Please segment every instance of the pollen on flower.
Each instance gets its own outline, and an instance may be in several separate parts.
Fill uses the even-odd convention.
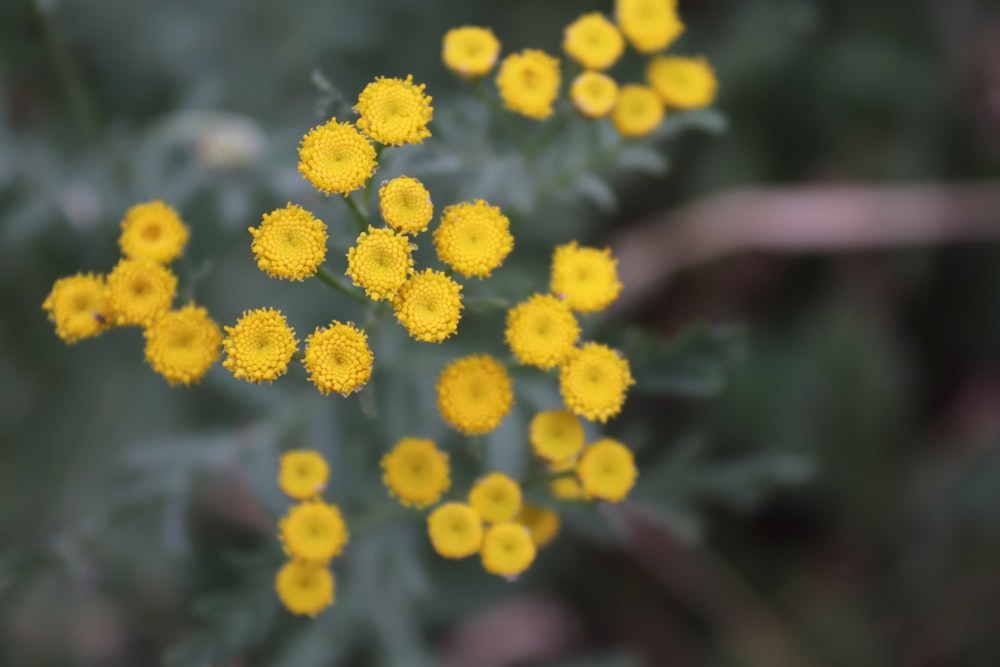
[[[497,208],[482,199],[449,206],[444,209],[441,222],[434,232],[434,242],[438,257],[456,271],[467,277],[486,277],[499,267],[513,248],[513,238],[509,230],[509,219]]]
[[[510,309],[506,319],[505,340],[519,363],[547,370],[559,364],[573,348],[579,336],[580,329],[575,317],[569,307],[563,300],[551,295],[534,294],[526,301]]]
[[[56,281],[42,305],[43,309],[48,312],[48,319],[54,323],[56,335],[70,345],[80,339],[92,337],[101,333],[111,325],[111,309],[104,277],[99,275],[81,273],[73,276],[61,278]]]
[[[539,549],[551,543],[558,534],[560,527],[560,519],[558,513],[540,506],[528,504],[523,506],[516,518],[516,522],[527,528],[534,544]]]
[[[131,259],[146,259],[163,264],[168,264],[179,257],[182,253],[189,236],[188,230],[181,220],[176,210],[160,200],[137,204],[129,209],[120,224],[122,232],[119,238],[119,245],[124,255]]]
[[[289,325],[281,312],[273,309],[258,309],[251,311],[246,311],[233,327],[225,327],[226,336],[222,344],[227,356],[223,363],[224,367],[233,372],[235,378],[255,383],[266,381],[270,382],[286,373],[288,365],[298,346],[294,331]]]
[[[279,486],[285,494],[296,500],[308,500],[316,498],[323,490],[327,482],[329,474],[329,466],[323,457],[315,450],[297,450],[284,453],[281,457],[278,478]]]
[[[566,407],[575,414],[590,420],[605,422],[619,413],[625,401],[627,390],[634,382],[627,360],[616,351],[604,345],[596,343],[587,343],[572,352],[560,367],[560,390]]]
[[[314,616],[334,603],[335,593],[335,583],[333,575],[326,566],[294,560],[285,563],[276,575],[275,588],[278,596],[284,606],[291,612],[298,615]]]
[[[497,77],[497,84],[501,100],[506,108],[522,115],[539,120],[545,120],[553,113],[553,104],[558,96],[561,79],[559,59],[539,50],[527,49],[520,52],[509,55],[502,61]]]
[[[177,285],[177,278],[169,269],[151,260],[141,259],[121,259],[107,277],[108,298],[114,323],[120,325],[134,325],[147,326],[169,309],[174,298]]]
[[[492,31],[487,28],[472,26],[463,26],[449,30],[445,35],[442,44],[442,56],[444,63],[448,69],[467,79],[479,77],[488,73],[496,63],[500,50],[500,43]]]
[[[413,275],[404,284],[393,301],[396,317],[415,340],[438,343],[446,339],[457,331],[463,306],[461,296],[462,286],[442,272],[427,269],[424,271]]]
[[[479,512],[485,522],[490,523],[500,523],[513,520],[521,509],[522,503],[522,496],[521,489],[518,483],[503,473],[493,472],[480,479],[474,484],[469,493],[469,504]]]
[[[666,49],[683,33],[685,27],[678,15],[676,7],[676,0],[616,0],[616,9],[615,14],[617,22],[625,36],[635,49],[642,53],[652,53]]]
[[[634,485],[637,475],[637,471],[631,451],[620,442],[609,438],[604,438],[585,448],[576,466],[577,475],[587,496],[613,502],[623,501]]]
[[[708,106],[714,101],[718,85],[713,69],[704,57],[692,58],[657,56],[650,60],[647,70],[647,81],[667,106],[679,109],[694,109]]]
[[[439,506],[428,516],[427,523],[428,533],[434,550],[443,557],[453,559],[460,559],[478,552],[482,543],[483,535],[483,523],[479,513],[471,506],[455,502],[450,502]]]
[[[376,229],[369,226],[368,231],[360,234],[354,247],[350,248],[347,255],[348,267],[345,273],[351,278],[354,284],[364,288],[368,297],[374,300],[391,300],[398,292],[413,271],[413,260],[411,254],[411,245],[408,237],[387,228]]]
[[[416,234],[426,230],[433,216],[433,206],[429,192],[419,179],[405,176],[400,176],[384,183],[379,190],[379,207],[381,215],[387,224],[402,234]]]
[[[325,124],[312,128],[302,139],[299,146],[299,172],[318,190],[327,194],[347,194],[362,187],[374,172],[376,164],[376,152],[370,141],[351,123],[339,123],[335,117]]]
[[[472,355],[454,361],[443,370],[436,385],[438,406],[444,421],[465,435],[478,435],[487,433],[496,428],[511,409],[513,402],[512,382],[504,366],[490,355]]]
[[[647,136],[657,129],[665,114],[663,102],[653,89],[647,86],[635,84],[627,84],[621,88],[614,108],[611,115],[611,119],[617,130],[625,137],[634,138]]]
[[[219,326],[210,316],[205,308],[190,304],[178,310],[168,312],[155,319],[144,331],[146,360],[154,370],[166,379],[170,385],[178,384],[189,385],[199,382],[221,355],[222,332]]]
[[[320,264],[325,260],[327,239],[326,225],[309,212],[299,206],[289,203],[284,207],[265,214],[259,228],[250,227],[249,231],[253,238],[251,246],[259,268],[272,277],[300,281],[315,274]]]
[[[448,455],[437,448],[432,440],[408,437],[400,440],[393,449],[382,457],[383,481],[391,493],[398,498],[401,504],[420,509],[435,503],[450,486]]]
[[[533,449],[538,456],[553,464],[557,464],[574,458],[579,453],[583,446],[585,437],[583,426],[575,415],[566,410],[540,411],[532,420],[529,427],[529,441]]]
[[[374,357],[367,343],[367,334],[352,325],[335,321],[323,329],[318,328],[307,338],[303,363],[309,374],[309,379],[324,395],[333,392],[346,396],[366,385],[371,376]]]
[[[560,296],[572,310],[583,313],[599,312],[611,304],[617,297],[622,287],[617,274],[617,261],[611,254],[610,249],[600,249],[580,246],[575,241],[555,248],[552,261],[550,288],[553,294]]]
[[[619,29],[601,13],[595,12],[583,15],[567,26],[564,31],[563,48],[567,54],[583,67],[590,70],[605,70],[615,64],[624,52],[625,42]]]
[[[488,529],[484,535],[480,552],[483,566],[488,572],[505,577],[514,577],[527,570],[534,560],[537,550],[529,531],[524,525],[514,522],[508,522],[495,525]]]
[[[589,118],[601,118],[607,115],[614,108],[618,94],[618,86],[614,79],[603,73],[590,71],[586,71],[576,76],[570,87],[570,97],[575,109],[582,115]]]
[[[422,143],[423,139],[432,135],[426,127],[433,117],[432,98],[424,93],[425,84],[414,84],[411,74],[405,79],[380,77],[367,85],[360,95],[355,109],[360,115],[356,126],[369,137],[385,145],[393,146]]]
[[[292,506],[287,515],[279,521],[279,535],[286,552],[290,557],[310,563],[325,564],[341,553],[349,538],[346,525],[338,507],[321,501],[308,501]]]

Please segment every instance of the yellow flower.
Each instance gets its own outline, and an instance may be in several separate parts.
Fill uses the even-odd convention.
[[[586,448],[576,466],[576,471],[587,496],[618,503],[623,500],[634,485],[637,475],[637,471],[631,451],[620,442],[607,438],[603,438]]]
[[[677,13],[675,0],[616,0],[616,19],[625,36],[635,49],[643,53],[651,53],[664,50],[684,32],[684,26]]]
[[[163,314],[145,329],[145,358],[152,368],[166,379],[171,385],[179,383],[187,386],[199,382],[219,357],[222,332],[219,326],[210,316],[207,309],[190,304],[180,309]]]
[[[601,13],[595,12],[580,16],[564,30],[563,50],[582,67],[591,70],[605,70],[614,65],[624,52],[625,42],[618,28]]]
[[[606,116],[616,104],[618,93],[618,84],[609,76],[599,72],[587,71],[578,75],[573,81],[570,88],[570,96],[574,106],[583,116],[590,118],[600,118]]]
[[[373,355],[368,345],[366,334],[352,325],[334,321],[328,327],[316,329],[307,339],[303,363],[309,374],[309,380],[315,384],[321,393],[326,394],[333,392],[346,396],[361,389],[370,379],[373,365]]]
[[[547,545],[557,536],[560,526],[560,521],[558,513],[542,507],[528,504],[523,507],[517,516],[516,521],[527,528],[536,547],[541,548]]]
[[[385,145],[394,146],[405,144],[418,144],[431,135],[426,125],[432,120],[433,112],[430,96],[424,94],[425,84],[414,84],[411,74],[405,79],[380,77],[365,87],[354,110],[360,114],[356,126],[369,137]]]
[[[515,577],[528,569],[536,555],[536,547],[528,528],[514,521],[495,525],[488,529],[483,537],[480,553],[483,566],[488,572],[506,577]]]
[[[441,272],[427,269],[410,277],[397,294],[393,301],[396,317],[414,339],[421,341],[439,343],[457,331],[463,306],[461,296],[462,286]]]
[[[439,259],[466,277],[487,277],[495,269],[499,267],[513,248],[513,238],[509,230],[509,219],[496,207],[483,200],[478,200],[445,207],[441,221],[434,233],[434,242]]]
[[[564,301],[552,295],[534,294],[526,301],[508,310],[506,321],[505,340],[519,363],[548,370],[560,363],[575,345],[580,332],[579,326],[573,313]]]
[[[260,269],[272,277],[300,281],[315,274],[320,264],[325,260],[327,239],[326,225],[303,208],[289,203],[285,207],[265,214],[259,228],[250,227],[249,231],[253,238],[251,247]]]
[[[483,525],[479,513],[469,505],[452,502],[437,507],[427,518],[428,533],[434,549],[437,553],[446,558],[457,559],[463,558],[478,552],[483,539]]]
[[[382,217],[389,226],[404,234],[416,234],[426,230],[433,216],[433,206],[430,195],[424,185],[416,178],[401,176],[381,184],[379,191],[379,207]]]
[[[298,343],[293,329],[289,327],[281,312],[273,309],[258,309],[251,311],[245,311],[234,327],[225,327],[226,337],[223,341],[223,346],[227,356],[222,365],[232,372],[237,379],[244,379],[249,382],[272,381],[286,373],[288,364],[297,349]]]
[[[708,106],[714,101],[717,89],[717,81],[712,67],[704,57],[692,58],[658,56],[651,59],[647,71],[647,80],[666,105],[680,109],[694,109]]]
[[[56,335],[69,344],[81,339],[96,336],[108,328],[111,323],[111,309],[104,277],[88,273],[61,278],[56,281],[42,305],[48,314],[48,319],[54,323]]]
[[[466,435],[478,435],[487,433],[495,429],[510,410],[513,402],[512,382],[503,365],[490,355],[472,355],[454,361],[443,370],[436,385],[438,406],[444,420],[453,427]]]
[[[277,572],[275,586],[280,600],[290,612],[300,615],[314,616],[333,604],[335,595],[335,582],[332,574],[326,566],[292,560],[288,562]]]
[[[107,277],[108,298],[114,323],[120,325],[134,325],[147,326],[169,309],[174,298],[177,285],[177,278],[169,269],[150,260],[140,259],[121,259]]]
[[[468,499],[470,505],[478,511],[484,521],[488,523],[501,523],[513,520],[521,508],[522,500],[521,488],[518,483],[503,473],[493,472],[479,479],[470,490]]]
[[[362,187],[374,172],[376,164],[376,152],[370,141],[350,123],[338,123],[335,117],[324,125],[312,128],[303,138],[299,146],[299,172],[318,190],[327,194],[347,194]]]
[[[348,267],[345,273],[351,278],[353,283],[364,288],[368,297],[374,300],[391,300],[405,283],[412,272],[413,262],[411,255],[411,244],[407,237],[387,228],[376,229],[369,225],[368,231],[360,234],[354,247],[350,248],[347,255]]]
[[[560,390],[567,408],[577,415],[603,423],[620,412],[625,400],[628,387],[634,383],[627,360],[616,351],[604,345],[596,343],[587,343],[572,352],[565,362],[560,366]]]
[[[611,256],[610,250],[580,246],[574,241],[568,244],[556,247],[553,256],[550,288],[553,293],[561,297],[572,310],[583,313],[597,312],[603,310],[616,299],[622,287],[619,281],[616,268],[617,260]]]
[[[574,457],[559,463],[550,465],[550,471],[553,473],[566,473],[565,475],[557,477],[549,482],[549,489],[553,496],[559,499],[570,501],[580,500],[585,498],[585,494],[578,478],[575,473],[576,458]]]
[[[309,563],[324,564],[341,553],[349,538],[348,531],[338,507],[318,500],[300,503],[290,508],[288,514],[279,521],[279,531],[286,553],[292,557]]]
[[[483,76],[493,68],[499,55],[500,43],[490,29],[473,26],[462,26],[448,31],[444,36],[442,48],[442,58],[448,69],[467,79]]]
[[[285,494],[296,500],[309,500],[317,497],[325,487],[329,477],[329,466],[323,457],[315,450],[298,450],[284,453],[281,457],[278,478],[279,486]]]
[[[518,53],[510,54],[502,61],[496,81],[501,99],[507,109],[534,119],[543,120],[549,117],[553,111],[552,106],[557,97],[561,80],[559,60],[540,50],[526,49]]]
[[[583,426],[575,415],[565,410],[543,411],[535,415],[529,426],[529,441],[536,454],[550,463],[560,463],[575,457],[583,447],[585,436]]]
[[[159,200],[138,204],[129,209],[121,223],[122,232],[118,243],[124,255],[131,259],[148,259],[161,264],[168,264],[181,255],[189,235],[188,229],[181,220],[176,210]]]
[[[397,497],[403,505],[411,506],[419,509],[435,503],[450,486],[449,467],[447,454],[438,450],[432,440],[408,437],[401,439],[391,451],[382,457],[383,480],[391,493]]]
[[[635,84],[627,84],[621,88],[614,108],[611,117],[613,124],[623,136],[633,138],[647,136],[657,129],[665,114],[663,102],[653,89],[646,86]]]

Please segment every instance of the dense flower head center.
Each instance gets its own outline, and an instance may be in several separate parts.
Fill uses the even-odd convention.
[[[611,254],[609,249],[602,249],[579,246],[575,241],[568,244],[557,247],[553,253],[550,288],[553,293],[561,297],[572,310],[583,313],[596,312],[603,310],[617,298],[622,287],[617,274],[617,261]]]
[[[529,442],[537,455],[551,463],[559,463],[575,457],[583,447],[585,436],[583,425],[575,415],[565,409],[539,412],[532,420],[529,427]]]
[[[685,28],[678,15],[675,0],[616,0],[615,17],[624,35],[636,50],[642,53],[652,53],[664,50],[682,34]]]
[[[494,34],[490,29],[476,26],[464,26],[448,30],[442,42],[442,57],[445,64],[450,70],[465,78],[475,78],[487,74],[496,63],[500,50],[500,43]]]
[[[309,501],[293,506],[279,524],[280,535],[287,553],[294,558],[313,563],[325,563],[340,553],[349,538],[346,526],[338,507],[319,501]]]
[[[634,485],[637,475],[637,471],[631,451],[620,442],[609,438],[603,438],[585,449],[576,467],[577,474],[585,492],[590,497],[615,502],[623,501]]]
[[[325,124],[312,128],[303,138],[299,147],[299,172],[319,191],[329,194],[347,194],[362,187],[374,172],[376,164],[376,152],[370,141],[351,123],[339,123],[335,117]]]
[[[635,84],[627,84],[621,88],[614,108],[611,115],[612,121],[618,131],[625,137],[634,138],[646,136],[655,131],[663,119],[665,114],[663,102],[653,89],[647,86]]]
[[[534,366],[547,370],[559,364],[572,349],[580,333],[580,329],[575,317],[568,306],[563,300],[551,295],[534,294],[526,301],[509,310],[506,322],[505,339],[514,355],[520,363]]]
[[[570,88],[570,96],[574,106],[583,116],[590,118],[600,118],[606,116],[614,108],[618,94],[618,86],[614,79],[607,75],[599,72],[585,71],[578,75],[573,81]]]
[[[165,378],[171,385],[178,384],[190,385],[199,381],[218,359],[221,353],[222,331],[204,308],[190,304],[180,309],[163,314],[144,330],[146,360],[154,370]]]
[[[314,275],[326,256],[327,232],[325,224],[303,208],[289,203],[284,207],[265,214],[259,228],[250,227],[249,231],[253,238],[251,247],[260,269],[274,277],[292,280],[301,280]]]
[[[451,502],[438,506],[428,517],[427,523],[429,536],[436,552],[446,558],[457,559],[466,557],[478,552],[482,543],[483,533],[482,519],[477,510],[463,503]]]
[[[614,65],[624,52],[625,42],[619,29],[601,13],[595,12],[581,16],[565,28],[564,34],[563,47],[567,54],[581,66],[590,70],[604,70]]]
[[[298,343],[294,331],[288,325],[284,316],[279,311],[272,309],[258,309],[251,311],[246,311],[233,327],[224,327],[227,335],[222,343],[227,356],[223,363],[224,367],[233,372],[234,377],[251,382],[272,381],[285,374],[289,363],[297,349]]]
[[[419,438],[402,438],[393,449],[382,458],[383,480],[392,494],[398,497],[402,504],[422,508],[437,502],[450,485],[448,455],[438,450],[433,441]]]
[[[169,269],[149,259],[121,259],[107,277],[108,297],[114,323],[120,325],[134,325],[147,326],[169,309],[175,295],[177,286],[177,278]]]
[[[284,453],[281,457],[278,477],[279,485],[284,493],[295,500],[307,500],[315,498],[321,493],[327,482],[329,475],[329,466],[323,457],[315,450],[297,450]]]
[[[647,69],[647,81],[667,106],[682,109],[693,109],[708,106],[714,101],[718,85],[712,67],[704,57],[692,58],[658,56],[651,59]]]
[[[276,575],[275,588],[280,600],[289,611],[297,615],[313,616],[333,604],[335,595],[335,582],[332,574],[326,566],[296,560],[292,560],[285,563]]]
[[[539,50],[526,49],[520,52],[509,55],[502,61],[497,78],[497,84],[502,102],[507,109],[537,120],[544,120],[553,113],[553,104],[558,96],[561,79],[559,59]]]
[[[189,236],[189,231],[180,218],[176,210],[159,200],[137,204],[129,209],[120,224],[122,232],[119,238],[119,246],[126,257],[133,259],[146,259],[163,264],[168,264],[181,255]]]
[[[324,395],[333,392],[346,396],[366,385],[371,376],[374,358],[367,341],[367,335],[355,326],[335,321],[325,328],[318,328],[307,339],[303,363],[309,375],[309,379]]]
[[[476,482],[469,493],[469,504],[479,512],[485,522],[490,523],[499,523],[512,520],[521,509],[522,499],[521,489],[518,483],[503,473],[494,472],[487,475]]]
[[[413,261],[411,254],[411,244],[407,236],[400,234],[389,228],[376,228],[369,226],[368,231],[360,234],[355,245],[348,252],[348,266],[346,273],[352,280],[354,284],[364,288],[368,297],[374,300],[386,300],[394,297],[412,273]]]
[[[462,286],[443,273],[429,269],[410,277],[393,300],[396,317],[414,339],[426,342],[440,342],[457,332],[463,306],[461,296]]]
[[[68,343],[73,343],[80,339],[96,336],[108,328],[111,323],[111,306],[104,277],[88,273],[58,279],[41,307],[47,311],[49,320],[54,323],[56,335]]]
[[[355,110],[361,115],[356,124],[360,130],[373,139],[385,145],[397,146],[404,144],[422,143],[423,139],[431,135],[426,126],[433,118],[432,98],[424,93],[425,84],[414,84],[411,74],[405,79],[381,77],[366,86],[359,97]]]
[[[627,360],[616,351],[600,343],[587,343],[572,352],[560,368],[560,389],[565,404],[570,411],[587,419],[603,422],[619,413],[625,401],[627,390],[634,382]]]
[[[446,207],[443,212],[442,219],[434,234],[435,247],[439,258],[458,272],[468,277],[486,277],[502,264],[513,248],[513,238],[509,230],[509,219],[496,207],[483,200],[475,200]]]
[[[513,403],[512,382],[504,366],[490,355],[472,355],[454,361],[443,370],[436,385],[439,410],[444,420],[454,428],[467,435],[478,435],[487,433],[495,429],[510,410]]]
[[[488,572],[506,577],[514,577],[525,571],[532,563],[536,555],[536,546],[527,527],[515,522],[506,522],[492,526],[484,535],[480,553],[483,565]]]
[[[416,234],[426,230],[433,216],[433,204],[428,190],[418,179],[405,176],[400,176],[384,183],[379,190],[379,207],[381,215],[388,225],[404,234]]]

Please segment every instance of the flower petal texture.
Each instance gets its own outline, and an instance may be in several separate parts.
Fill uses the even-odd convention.
[[[379,190],[379,210],[386,223],[400,233],[409,234],[416,234],[426,230],[433,216],[433,204],[428,190],[418,179],[401,175],[382,184]]]
[[[583,448],[585,437],[583,425],[575,415],[566,410],[541,411],[533,418],[529,426],[529,441],[535,453],[541,458],[553,464],[557,464],[575,458]]]
[[[506,577],[515,577],[528,569],[536,555],[537,551],[529,530],[522,524],[514,522],[508,522],[495,525],[488,529],[483,537],[480,553],[483,566],[488,572]]]
[[[486,277],[499,267],[513,248],[513,238],[509,230],[509,219],[497,208],[482,199],[449,206],[444,209],[441,222],[434,232],[434,242],[438,257],[456,271],[467,277]]]
[[[282,312],[272,309],[258,309],[245,312],[233,327],[225,327],[226,336],[222,345],[227,356],[222,365],[232,372],[236,378],[255,383],[274,380],[286,373],[288,365],[298,346],[294,330],[289,326]]]
[[[526,49],[520,52],[509,55],[502,61],[497,77],[497,85],[501,99],[506,109],[537,120],[546,120],[553,112],[553,104],[557,98],[561,81],[559,59],[540,50]]]
[[[325,124],[312,128],[302,139],[299,146],[299,172],[318,190],[327,194],[347,194],[362,187],[373,174],[376,166],[376,152],[370,141],[351,123],[339,123],[335,117]]]
[[[559,364],[573,348],[580,334],[580,328],[574,315],[563,299],[550,295],[535,294],[524,302],[510,309],[506,319],[505,340],[519,363],[547,370]]]
[[[413,260],[411,254],[411,245],[408,237],[387,228],[376,228],[369,226],[367,232],[360,233],[355,245],[347,251],[348,265],[346,273],[355,285],[363,287],[368,297],[374,300],[391,300],[398,292],[413,271]]]
[[[383,481],[390,492],[400,500],[401,504],[420,509],[436,503],[444,492],[450,487],[450,471],[447,454],[439,450],[432,440],[408,437],[400,440],[393,449],[382,457]]]
[[[617,22],[625,36],[635,49],[642,53],[652,53],[666,49],[682,34],[685,28],[678,15],[676,7],[676,0],[616,0],[615,13]]]
[[[259,228],[250,227],[249,231],[253,238],[251,247],[260,269],[275,278],[300,281],[314,275],[326,256],[326,246],[328,238],[326,224],[301,207],[290,203],[284,207],[265,214]]]
[[[177,278],[169,269],[151,260],[143,259],[121,259],[107,276],[108,296],[113,320],[116,325],[132,325],[147,326],[170,308],[176,292]]]
[[[605,70],[614,65],[624,52],[625,41],[618,27],[599,12],[584,14],[567,26],[564,31],[563,50],[582,67],[589,70]]]
[[[180,309],[167,312],[159,317],[144,330],[146,360],[155,371],[166,379],[170,385],[181,384],[187,386],[199,382],[221,355],[222,331],[205,308],[190,304]]]
[[[616,103],[611,115],[612,122],[618,131],[625,137],[634,138],[644,137],[654,132],[663,120],[665,113],[663,102],[652,88],[637,84],[628,84],[621,87]]]
[[[292,506],[287,514],[279,523],[279,531],[286,553],[293,558],[310,563],[325,564],[341,553],[349,538],[346,525],[338,507],[321,501],[309,501]]]
[[[318,328],[307,338],[303,363],[309,374],[309,379],[324,395],[333,392],[346,396],[360,389],[370,380],[374,358],[367,341],[367,335],[355,326],[335,321],[325,328]]]
[[[614,79],[604,73],[591,71],[585,71],[574,78],[570,88],[570,97],[575,109],[582,115],[589,118],[601,118],[609,114],[615,105],[618,95],[618,86]]]
[[[112,321],[111,308],[105,278],[99,275],[81,273],[73,276],[57,279],[42,305],[48,315],[48,319],[54,323],[56,335],[64,341],[71,344],[81,339],[96,336],[108,328]]]
[[[608,438],[603,438],[585,449],[576,466],[577,475],[587,496],[613,502],[619,502],[625,499],[628,493],[634,485],[637,477],[637,471],[631,451],[621,442]]]
[[[647,81],[668,107],[687,110],[705,107],[713,103],[717,92],[718,84],[712,67],[704,57],[692,58],[657,56],[650,60],[647,70]]]
[[[483,524],[479,513],[472,507],[463,503],[449,502],[438,507],[428,516],[427,523],[428,533],[434,550],[443,557],[453,559],[460,559],[478,552],[482,543],[483,535]]]
[[[425,342],[439,343],[455,333],[458,327],[463,306],[461,296],[462,286],[442,272],[427,269],[415,274],[406,281],[393,300],[396,317],[414,339]]]
[[[455,429],[467,435],[478,435],[487,433],[496,428],[511,409],[513,402],[512,382],[504,366],[490,355],[473,355],[453,361],[441,373],[436,387],[438,407],[444,420]]]
[[[131,259],[146,259],[163,264],[168,264],[178,258],[182,253],[189,236],[189,231],[180,218],[176,210],[159,200],[137,204],[129,209],[120,224],[122,232],[119,238],[119,245],[124,256]]]
[[[550,288],[552,292],[562,298],[572,310],[583,313],[599,312],[608,307],[618,296],[622,287],[617,274],[617,260],[613,258],[609,249],[581,247],[574,241],[568,244],[557,247],[553,253]]]
[[[605,422],[619,413],[625,401],[627,390],[634,382],[627,360],[616,351],[604,345],[596,343],[587,343],[572,352],[565,362],[560,366],[560,390],[565,404],[570,411],[589,420]]]
[[[414,84],[411,74],[405,79],[380,77],[367,85],[360,95],[355,109],[360,115],[356,126],[370,138],[387,146],[397,146],[405,144],[418,144],[431,135],[427,127],[433,116],[432,98],[424,93],[425,84]]]
[[[510,521],[516,517],[522,506],[522,496],[521,489],[518,483],[504,473],[494,472],[483,477],[474,484],[469,493],[469,504],[479,512],[485,522],[490,523],[500,523]]]
[[[442,44],[442,59],[448,69],[467,79],[477,78],[490,72],[496,63],[500,50],[500,43],[494,34],[490,29],[476,26],[463,26],[449,30],[445,35]]]
[[[318,497],[325,487],[329,476],[329,466],[324,458],[316,450],[296,450],[284,453],[281,457],[278,478],[279,486],[285,494],[296,500],[310,500]]]
[[[326,566],[293,560],[285,563],[276,575],[275,588],[279,598],[286,609],[297,615],[314,616],[334,603],[335,591],[334,577]]]

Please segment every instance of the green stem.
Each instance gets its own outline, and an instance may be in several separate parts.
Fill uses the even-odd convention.
[[[369,301],[363,294],[352,289],[346,286],[342,283],[333,275],[323,267],[319,267],[315,275],[319,280],[334,289],[346,295],[367,305]]]
[[[369,224],[368,216],[363,207],[359,205],[357,201],[351,196],[349,195],[345,197],[345,201],[355,217],[358,228],[359,234],[366,232]]]
[[[501,309],[506,310],[511,308],[513,304],[508,299],[487,297],[485,298],[472,298],[463,300],[464,306],[471,310],[483,311],[493,309]]]
[[[367,220],[367,211],[369,211],[374,190],[375,174],[373,174],[368,180],[362,196],[362,205]],[[386,146],[382,144],[376,144],[375,146],[376,158],[375,156],[376,165],[380,160],[381,156]]]

